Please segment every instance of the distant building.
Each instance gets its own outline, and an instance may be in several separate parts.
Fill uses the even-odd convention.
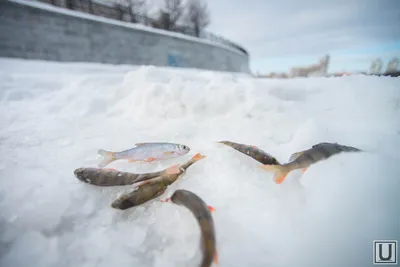
[[[320,59],[320,60],[318,64],[314,64],[310,66],[306,67],[297,67],[291,68],[289,73],[289,77],[317,77],[326,76],[327,74],[328,67],[329,65],[330,57],[331,56],[327,55],[324,58]]]

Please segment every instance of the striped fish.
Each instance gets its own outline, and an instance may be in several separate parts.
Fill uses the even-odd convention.
[[[185,163],[181,165],[175,165],[171,167],[169,173],[162,175],[150,180],[146,181],[134,189],[134,190],[123,195],[114,201],[111,205],[113,208],[123,210],[137,206],[145,203],[161,195],[165,192],[169,185],[173,183],[186,172],[187,168],[196,162],[204,158],[204,156],[198,153]]]
[[[265,165],[261,165],[260,167],[266,170],[275,171],[274,180],[277,184],[281,184],[284,180],[288,174],[290,172],[297,169],[301,169],[304,173],[309,166],[320,161],[327,159],[337,154],[344,152],[361,152],[362,150],[354,147],[342,145],[335,143],[322,142],[318,144],[314,145],[309,149],[297,152],[292,154],[289,159],[289,162],[285,164]]]
[[[185,207],[194,215],[197,221],[200,228],[201,235],[200,242],[200,246],[203,254],[202,261],[200,265],[202,267],[207,267],[211,266],[212,262],[218,264],[218,254],[216,244],[216,237],[214,224],[212,216],[209,210],[213,211],[214,209],[206,204],[199,196],[192,192],[185,190],[176,190],[170,198],[166,200]]]
[[[135,173],[118,171],[113,169],[97,168],[87,167],[89,168],[78,168],[74,171],[74,175],[81,181],[88,184],[105,187],[114,186],[118,186],[131,185],[140,182],[155,178],[164,174],[170,173],[174,171],[173,165],[172,167],[166,169],[161,171],[148,173],[138,174]]]
[[[216,143],[220,143],[229,146],[238,151],[248,156],[265,165],[276,164],[280,164],[275,158],[266,152],[255,146],[232,142],[230,141],[220,141]]]

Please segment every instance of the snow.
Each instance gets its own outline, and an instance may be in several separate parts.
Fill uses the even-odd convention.
[[[226,49],[242,56],[248,56],[243,52],[233,48],[222,43],[220,43],[206,39],[201,39],[180,33],[149,27],[141,24],[135,23],[131,23],[112,19],[98,16],[74,10],[72,10],[40,2],[24,0],[5,0],[7,1],[19,4],[52,12],[89,20],[128,28],[152,33],[181,39],[183,40],[205,44]],[[214,41],[218,39],[213,38]]]
[[[400,185],[400,78],[359,76],[281,80],[255,79],[246,74],[228,73],[189,69],[173,69],[148,66],[123,66],[0,59],[0,65],[0,223],[0,266],[8,267],[31,266],[82,266],[153,266],[162,267],[196,266],[200,260],[199,229],[191,213],[181,206],[154,201],[123,211],[112,209],[110,203],[132,186],[101,188],[82,183],[73,174],[75,168],[96,166],[100,159],[96,153],[98,149],[120,150],[132,147],[136,142],[163,141],[182,143],[191,146],[191,153],[182,157],[155,163],[129,163],[120,160],[108,166],[122,170],[136,172],[156,171],[185,161],[198,152],[208,156],[190,167],[185,176],[172,185],[161,198],[169,197],[176,188],[191,190],[217,209],[213,214],[216,226],[220,266],[339,266],[343,267],[372,266],[373,239],[400,239],[400,213],[398,208]],[[272,182],[273,174],[260,169],[256,161],[228,147],[214,143],[221,140],[257,145],[284,163],[292,153],[324,141],[354,146],[368,152],[343,154],[313,165],[304,175],[299,171],[291,173],[281,186]]]

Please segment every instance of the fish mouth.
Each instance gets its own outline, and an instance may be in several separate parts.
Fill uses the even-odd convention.
[[[135,204],[128,200],[124,200],[118,199],[113,202],[112,201],[111,207],[115,209],[124,210],[125,210],[134,206],[134,205]]]
[[[77,177],[80,177],[83,172],[83,168],[79,168],[74,171],[74,175]]]
[[[120,209],[120,203],[117,201],[113,202],[112,201],[111,207],[115,209]]]

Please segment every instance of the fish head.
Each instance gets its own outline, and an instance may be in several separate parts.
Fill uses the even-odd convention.
[[[134,207],[140,204],[140,201],[139,203],[137,202],[138,198],[138,191],[140,186],[136,187],[130,192],[122,195],[111,203],[111,207],[115,209],[124,210]]]
[[[132,204],[127,201],[117,200],[119,201],[114,201],[111,205],[112,208],[117,209],[124,210],[129,208],[132,207]]]
[[[177,189],[169,199],[172,202],[178,205],[182,205],[182,203],[185,199],[188,191],[180,189],[178,191]]]
[[[74,175],[77,177],[81,177],[85,169],[86,168],[78,168],[74,171]]]
[[[179,144],[176,149],[177,154],[182,155],[184,155],[188,153],[189,151],[190,153],[190,148],[188,146]]]
[[[121,196],[121,197],[117,199],[113,202],[112,201],[111,207],[115,209],[125,210],[134,206],[135,206],[135,204],[129,197],[125,196]]]

